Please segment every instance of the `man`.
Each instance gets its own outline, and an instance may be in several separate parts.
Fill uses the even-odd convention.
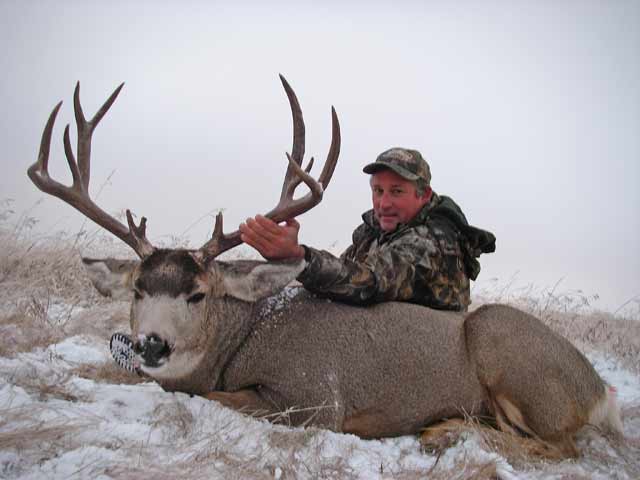
[[[470,303],[470,279],[475,280],[480,270],[478,255],[495,251],[495,237],[489,232],[470,226],[460,208],[451,198],[437,195],[431,188],[431,175],[429,166],[418,151],[401,148],[392,148],[379,155],[375,162],[364,167],[363,172],[370,174],[373,209],[363,213],[363,223],[353,232],[353,244],[338,258],[327,252],[298,244],[299,223],[292,219],[281,226],[260,215],[240,225],[241,239],[256,249],[267,259],[305,258],[307,266],[298,278],[306,289],[325,297],[354,304],[366,304],[385,301],[407,301],[438,309],[466,311]]]

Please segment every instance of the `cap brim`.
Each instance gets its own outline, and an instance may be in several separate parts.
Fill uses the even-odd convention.
[[[418,180],[421,177],[397,165],[393,164],[389,164],[385,162],[375,162],[365,166],[363,169],[363,172],[369,174],[374,174],[380,171],[385,170],[391,170],[407,180],[414,181]]]

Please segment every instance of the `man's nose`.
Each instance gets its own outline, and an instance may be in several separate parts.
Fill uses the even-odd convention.
[[[386,193],[383,193],[379,198],[379,204],[380,208],[390,208],[392,205],[392,200],[390,195]]]

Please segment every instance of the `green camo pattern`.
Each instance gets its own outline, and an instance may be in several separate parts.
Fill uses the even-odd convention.
[[[401,225],[392,232],[382,232],[371,210],[362,215],[364,222],[353,232],[353,244],[338,258],[327,252],[305,246],[307,266],[298,278],[306,289],[325,297],[354,304],[367,304],[386,301],[404,301],[422,304],[432,308],[465,312],[470,304],[470,278],[475,279],[480,269],[477,257],[480,253],[494,251],[496,238],[488,232],[470,227],[458,206],[449,197],[440,197],[434,193],[432,199],[410,223]],[[483,233],[484,245],[473,244],[459,227]],[[447,215],[434,214],[445,209]]]

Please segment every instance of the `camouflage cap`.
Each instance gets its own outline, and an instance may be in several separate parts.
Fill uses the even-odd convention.
[[[374,163],[370,163],[363,168],[363,172],[369,174],[373,174],[385,169],[390,169],[402,177],[408,180],[415,181],[421,179],[425,181],[427,185],[430,185],[431,177],[430,167],[417,150],[401,148],[392,148],[380,154]]]

